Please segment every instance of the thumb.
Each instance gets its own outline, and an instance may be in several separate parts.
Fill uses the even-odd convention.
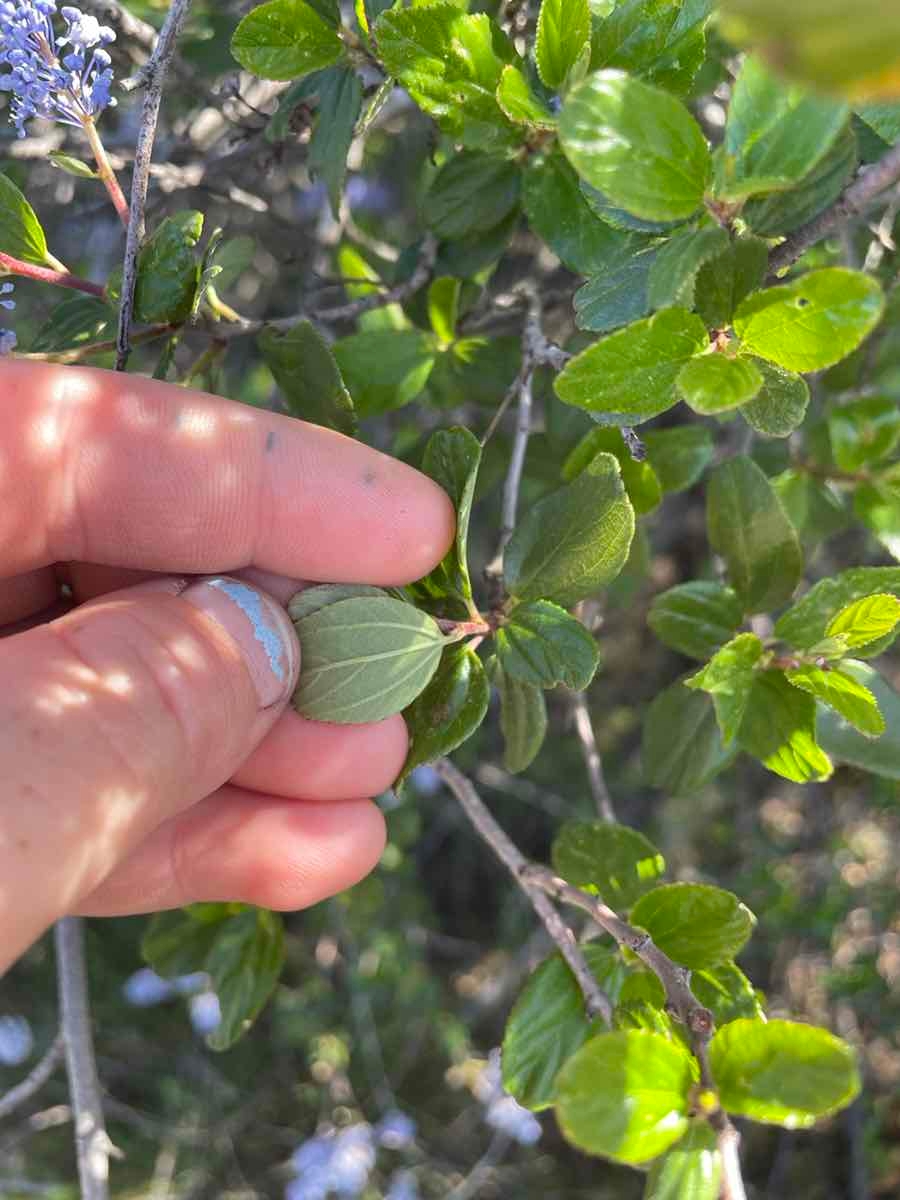
[[[197,581],[162,579],[103,597],[53,622],[0,642],[0,677],[8,682],[0,695],[0,759],[4,783],[0,798],[0,969],[91,890],[150,832],[171,816],[209,794],[229,778],[274,724],[294,687],[299,666],[299,646],[286,612],[269,596],[241,580],[219,577]]]

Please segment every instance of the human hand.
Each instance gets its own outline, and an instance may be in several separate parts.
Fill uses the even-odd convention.
[[[453,508],[437,485],[405,465],[331,431],[222,399],[131,376],[12,360],[0,365],[4,413],[0,443],[0,750],[0,971],[56,919],[67,914],[113,915],[168,908],[202,900],[239,900],[273,908],[297,909],[351,885],[373,867],[383,849],[383,818],[367,798],[389,787],[406,757],[406,729],[400,716],[367,726],[329,726],[309,722],[285,707],[298,673],[299,647],[282,606],[303,580],[396,585],[419,578],[439,562],[453,537]],[[72,600],[60,602],[60,582],[68,583]],[[190,578],[225,574],[241,582]]]

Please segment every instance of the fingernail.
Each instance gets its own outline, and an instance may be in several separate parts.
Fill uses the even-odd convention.
[[[261,708],[267,708],[285,699],[294,688],[299,664],[299,644],[286,612],[269,596],[244,581],[229,577],[213,577],[194,583],[181,595],[221,626],[239,647],[257,690]]]

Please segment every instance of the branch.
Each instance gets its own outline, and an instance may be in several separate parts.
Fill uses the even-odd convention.
[[[103,286],[74,275],[65,270],[48,268],[25,262],[7,254],[0,252],[0,267],[3,271],[96,296],[105,300],[106,292]]]
[[[93,355],[114,352],[117,348],[117,340],[108,340],[100,342],[86,343],[68,350],[52,352],[29,352],[15,355],[18,358],[34,361],[68,364],[76,363]],[[170,324],[161,324],[148,327],[131,337],[132,345],[148,342],[177,331],[181,327]]]
[[[155,47],[146,67],[147,87],[143,103],[140,128],[136,145],[129,218],[123,272],[117,345],[116,370],[121,371],[126,368],[131,348],[130,340],[139,253],[145,234],[145,210],[149,181],[149,175],[165,77],[174,52],[176,42],[190,7],[191,0],[173,0]]]
[[[479,796],[471,782],[446,758],[435,762],[435,769],[456,797],[473,826],[507,868],[526,895],[575,976],[584,997],[586,1010],[590,1017],[600,1015],[607,1024],[611,1023],[612,1007],[608,998],[597,983],[577,943],[573,933],[539,887],[531,884],[527,877],[528,862],[495,820]]]
[[[574,692],[571,696],[571,705],[574,723],[584,759],[591,792],[598,814],[603,821],[614,823],[616,818],[610,794],[603,771],[602,761],[597,744],[594,730],[584,692]]]
[[[317,310],[314,315],[316,321],[327,323],[353,320],[365,313],[407,300],[428,282],[433,272],[437,254],[437,241],[429,234],[423,241],[418,262],[415,269],[408,279],[390,288],[329,309]],[[310,317],[306,310],[283,318],[250,320],[241,318],[236,322],[215,326],[215,336],[228,339],[238,336],[254,335],[265,329],[286,332]]]
[[[6,1118],[16,1109],[32,1097],[52,1076],[63,1059],[64,1042],[62,1033],[59,1033],[41,1060],[22,1081],[0,1097],[0,1119]]]
[[[881,160],[864,171],[842,194],[835,203],[808,223],[800,227],[772,252],[769,261],[770,273],[778,275],[789,267],[807,250],[854,217],[859,216],[878,195],[900,180],[900,143],[891,149]]]
[[[75,1141],[81,1200],[108,1200],[108,1165],[111,1143],[106,1132],[92,1039],[82,919],[68,916],[57,922],[54,933],[55,940],[61,1027],[63,1034],[66,1064],[75,1126]]]

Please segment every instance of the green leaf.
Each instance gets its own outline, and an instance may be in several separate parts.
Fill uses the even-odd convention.
[[[450,274],[463,279],[474,279],[483,272],[493,267],[506,250],[519,224],[519,210],[513,210],[506,219],[492,229],[457,240],[442,243],[439,250],[436,266],[437,273]]]
[[[647,460],[654,469],[664,493],[682,491],[696,483],[712,460],[714,451],[712,434],[708,428],[699,425],[647,431],[642,436],[647,452]]]
[[[231,42],[232,55],[245,69],[265,79],[290,80],[335,63],[343,54],[343,45],[336,30],[322,18],[314,8],[303,0],[270,0],[250,11],[237,26]]]
[[[753,231],[765,237],[784,236],[808,222],[832,204],[838,197],[854,173],[858,160],[856,137],[848,126],[838,137],[829,151],[807,175],[794,187],[752,200],[743,207],[741,215]]]
[[[641,754],[645,779],[652,785],[678,796],[694,795],[731,764],[736,751],[724,745],[711,701],[705,694],[687,689],[680,681],[659,693],[650,706],[644,721]]]
[[[788,470],[773,479],[772,484],[790,519],[804,543],[814,545],[846,527],[848,520],[844,499],[825,483],[815,479],[803,470]]]
[[[712,696],[717,719],[726,745],[732,742],[740,727],[749,699],[763,647],[762,642],[754,633],[743,633],[734,638],[719,650],[702,670],[685,681],[685,686],[705,691]]]
[[[694,282],[694,307],[709,329],[722,329],[730,325],[735,310],[745,297],[763,285],[768,265],[768,246],[761,238],[745,236],[731,241],[727,247],[715,257],[701,265]]]
[[[181,323],[191,314],[200,279],[200,265],[194,250],[202,234],[204,219],[201,212],[186,210],[166,218],[144,245],[138,258],[138,272],[135,293],[135,316],[138,321],[150,324],[160,322]]]
[[[60,151],[49,151],[48,158],[51,164],[66,173],[78,178],[99,179],[97,171],[84,161]]]
[[[434,335],[417,330],[385,330],[363,331],[335,341],[332,351],[343,378],[361,416],[371,416],[404,406],[416,398],[424,388],[434,365],[438,342]]]
[[[591,69],[618,67],[656,82],[668,90],[681,94],[688,91],[705,55],[704,27],[712,7],[711,0],[688,0],[684,3],[670,3],[666,0],[621,0],[614,5],[597,6],[592,37]]]
[[[553,869],[568,882],[578,887],[589,887],[597,892],[604,901],[615,909],[629,909],[639,897],[652,888],[665,870],[665,859],[650,841],[635,829],[613,823],[572,821],[564,824],[558,832],[552,848]]]
[[[900,782],[900,697],[877,672],[866,664],[852,659],[845,659],[840,669],[874,694],[885,723],[885,732],[875,741],[857,731],[851,724],[829,709],[820,708],[817,715],[817,738],[823,749],[837,761],[849,764],[869,773]]]
[[[514,162],[471,151],[461,151],[449,159],[438,171],[425,198],[426,213],[429,225],[439,237],[447,239],[459,238],[491,229],[501,222],[519,202],[520,173]]]
[[[496,646],[498,662],[505,673],[525,683],[545,688],[560,684],[581,692],[590,684],[599,664],[599,654],[595,640],[583,624],[557,605],[544,599],[516,606],[509,618],[496,632]]]
[[[828,430],[835,463],[842,472],[857,472],[869,464],[885,459],[894,449],[900,439],[900,406],[888,396],[869,396],[834,408],[828,415]]]
[[[534,505],[519,522],[504,554],[505,580],[510,593],[520,602],[545,598],[564,606],[569,606],[594,593],[617,576],[626,560],[634,532],[634,514],[625,494],[617,460],[610,455],[600,454],[575,480]]]
[[[900,103],[895,102],[862,104],[855,107],[855,111],[864,122],[879,135],[882,140],[890,145],[900,138]]]
[[[743,344],[744,349],[791,371],[808,372],[822,369],[839,361],[855,349],[880,320],[885,302],[878,282],[861,272],[840,268],[828,268],[807,274],[792,282],[755,293],[743,301],[735,314],[734,327]]]
[[[693,581],[672,588],[654,598],[648,613],[648,624],[658,638],[666,645],[689,657],[705,661],[733,638],[743,619],[742,607],[734,591],[715,582]]]
[[[900,567],[856,567],[820,581],[778,620],[774,630],[775,636],[793,648],[804,651],[811,649],[826,637],[836,615],[855,601],[864,599],[878,593],[890,593],[900,598]],[[885,649],[893,635],[886,635],[867,645],[853,644],[857,657],[871,657]]]
[[[649,277],[657,252],[654,247],[637,253],[621,266],[597,275],[581,287],[574,295],[575,320],[578,328],[595,332],[606,332],[617,329],[641,318],[650,311],[649,290]]]
[[[714,886],[692,883],[673,883],[658,886],[639,900],[632,910],[631,922],[648,931],[658,948],[679,964],[691,968],[706,968],[734,958],[748,941],[756,922],[754,915],[734,894]]]
[[[284,961],[284,939],[282,918],[273,912],[240,904],[194,904],[183,910],[156,914],[141,943],[142,956],[158,974],[168,977],[201,971],[211,975],[211,986],[220,1001],[221,1023],[207,1040],[212,1049],[225,1050],[249,1029],[270,996],[280,976]]]
[[[726,32],[730,38],[742,44],[757,46],[776,68],[812,86],[859,96],[896,95],[900,60],[900,11],[880,0],[862,0],[850,7],[842,0],[795,0],[790,5],[774,0],[725,0],[721,7],[727,16]]]
[[[0,174],[0,252],[30,263],[47,265],[48,250],[45,233],[35,212],[21,191],[6,175]]]
[[[232,285],[246,273],[253,263],[257,248],[256,239],[248,235],[241,235],[220,242],[216,245],[213,260],[219,271],[216,281],[217,291]]]
[[[685,1136],[661,1158],[653,1164],[647,1177],[643,1200],[719,1200],[722,1166],[715,1133],[707,1122],[701,1119],[692,1121]]]
[[[430,616],[397,599],[365,597],[337,601],[294,623],[301,646],[303,669],[293,700],[294,708],[309,719],[344,724],[376,721],[402,711],[425,689],[438,667],[446,640]]]
[[[658,251],[649,275],[649,298],[651,308],[656,309],[675,306],[691,309],[694,303],[695,281],[700,269],[727,249],[729,242],[728,234],[719,225],[676,233]]]
[[[700,207],[710,174],[710,154],[702,131],[685,107],[668,93],[637,81],[621,71],[605,70],[591,75],[570,92],[559,116],[560,145],[580,176],[623,209],[639,217],[664,221],[689,217]]]
[[[569,73],[590,41],[591,29],[591,16],[588,0],[542,0],[538,18],[535,43],[535,59],[539,75],[545,86],[554,91],[561,89]]]
[[[764,436],[786,438],[801,425],[805,417],[810,397],[809,387],[803,378],[762,359],[753,359],[753,365],[762,377],[762,388],[755,397],[741,407],[741,415],[750,427]]]
[[[583,996],[569,967],[558,953],[544,961],[531,975],[511,1010],[505,1029],[501,1058],[504,1087],[519,1103],[533,1111],[540,1111],[553,1104],[556,1093],[555,1082],[560,1069],[597,1029],[585,1012]],[[621,958],[616,951],[594,943],[581,948],[588,965],[603,990],[614,1004],[625,973]]]
[[[513,775],[522,772],[531,764],[539,752],[545,739],[547,724],[546,703],[542,689],[515,679],[498,669],[494,675],[500,698],[500,724],[504,739],[504,765]]]
[[[631,325],[601,340],[574,357],[557,377],[554,385],[557,394],[563,401],[588,410],[603,424],[634,425],[665,411],[676,403],[675,381],[683,365],[709,345],[708,332],[699,317],[682,309],[671,308]]]
[[[728,1111],[763,1123],[776,1124],[792,1129],[810,1127],[818,1119],[846,1107],[860,1091],[860,1082],[854,1053],[851,1047],[825,1030],[796,1022],[741,1019],[729,1024],[715,1033],[709,1048],[711,1068],[723,1107]]]
[[[796,533],[769,481],[760,468],[750,458],[739,456],[722,463],[712,474],[707,496],[707,522],[710,545],[725,559],[730,581],[748,613],[764,611],[785,602],[794,591],[802,575],[803,557]]]
[[[73,296],[60,302],[53,308],[44,324],[40,327],[30,347],[31,352],[52,353],[72,349],[99,341],[110,329],[115,319],[115,314],[111,308],[99,301],[86,296]]]
[[[625,489],[636,513],[641,514],[651,511],[660,503],[662,493],[659,481],[651,465],[645,461],[638,461],[633,458],[619,430],[614,428],[595,426],[588,431],[571,451],[564,462],[561,473],[564,480],[571,481],[602,451],[613,454],[619,463]]]
[[[900,621],[900,598],[890,593],[877,593],[851,602],[842,608],[831,620],[826,630],[826,637],[839,637],[848,649],[858,649],[891,635]]]
[[[691,978],[691,987],[698,1000],[713,1013],[716,1024],[721,1026],[742,1017],[758,1017],[764,1015],[759,997],[751,982],[733,962],[727,960],[714,966],[694,971]]]
[[[351,435],[356,431],[356,418],[351,397],[345,386],[334,355],[323,337],[310,322],[304,320],[285,332],[266,327],[257,338],[261,352],[283,394],[288,411],[295,417]]]
[[[428,380],[427,395],[432,404],[447,407],[457,407],[470,404],[482,404],[496,407],[498,397],[504,394],[515,378],[521,363],[521,342],[519,338],[502,336],[493,338],[477,337],[461,337],[446,346],[438,355]]]
[[[827,779],[832,773],[832,762],[816,742],[816,705],[813,697],[791,686],[782,672],[770,670],[758,673],[754,681],[738,737],[741,747],[757,758],[770,770],[793,782],[803,783]]]
[[[347,171],[347,158],[362,104],[363,93],[362,84],[354,68],[348,66],[322,72],[318,84],[319,113],[315,128],[309,143],[307,166],[312,179],[322,179],[326,185],[333,215],[338,217]]]
[[[630,1164],[642,1163],[656,1157],[681,1138],[687,1128],[688,1096],[696,1074],[688,1051],[659,1034],[638,1029],[625,1032],[605,1033],[593,1038],[570,1058],[557,1077],[556,1116],[564,1136],[582,1151]]]
[[[459,301],[462,284],[461,280],[448,276],[443,276],[433,280],[428,289],[428,305],[429,323],[443,345],[450,345],[454,340],[459,308]]]
[[[885,722],[874,695],[862,684],[838,668],[824,668],[805,665],[785,672],[786,677],[792,685],[808,693],[834,710],[861,733],[870,737],[877,737],[885,731]]]
[[[722,153],[717,162],[717,193],[732,200],[739,200],[756,194],[782,190],[800,182],[828,152],[846,126],[849,110],[846,104],[783,82],[770,72],[758,58],[747,57],[734,85],[728,111]]]
[[[893,558],[900,560],[900,474],[900,465],[895,465],[873,483],[863,484],[856,489],[853,498],[854,513],[884,547]]]
[[[676,380],[677,389],[691,408],[702,415],[710,415],[738,407],[751,401],[763,387],[763,375],[752,360],[714,352],[689,360],[682,368]]]
[[[398,782],[403,782],[414,768],[450,753],[468,739],[481,724],[487,712],[490,695],[490,690],[484,669],[476,653],[466,645],[454,645],[445,650],[438,669],[427,687],[404,713],[410,740],[407,758]]]
[[[496,95],[504,65],[519,61],[507,36],[484,14],[467,14],[453,3],[437,3],[408,9],[392,9],[382,14],[375,25],[375,35],[383,67],[405,87],[417,104],[438,123],[443,131],[472,148],[498,148],[517,144],[522,134],[509,122],[497,103]]]
[[[593,212],[582,193],[574,170],[561,154],[555,152],[544,156],[535,156],[530,159],[524,172],[523,203],[531,227],[570,270],[586,275],[599,271],[606,272],[624,262],[645,240],[613,229]]]
[[[669,236],[683,228],[688,218],[662,221],[643,218],[626,211],[612,202],[606,195],[581,178],[580,188],[591,210],[606,223],[620,231],[655,236]]]
[[[458,597],[470,611],[473,607],[473,594],[467,562],[467,547],[469,524],[482,451],[477,438],[465,428],[453,427],[433,434],[429,440],[423,457],[422,470],[446,491],[455,507],[457,518],[455,542],[440,565],[423,581],[426,588],[433,594],[440,596],[449,593]]]
[[[264,909],[256,909],[234,916],[223,925],[205,962],[205,968],[211,977],[212,989],[218,997],[221,1011],[221,1023],[206,1039],[213,1050],[226,1050],[248,1031],[271,995],[281,974],[285,957],[283,922],[279,915]]]
[[[521,70],[510,63],[503,68],[497,88],[496,95],[498,105],[507,118],[516,125],[522,125],[534,132],[554,131],[556,127],[556,117],[535,95]]]
[[[288,609],[289,616],[295,623],[307,616],[341,600],[352,599],[363,597],[388,598],[388,593],[380,588],[369,585],[351,584],[325,584],[305,588],[294,595],[289,602]]]

